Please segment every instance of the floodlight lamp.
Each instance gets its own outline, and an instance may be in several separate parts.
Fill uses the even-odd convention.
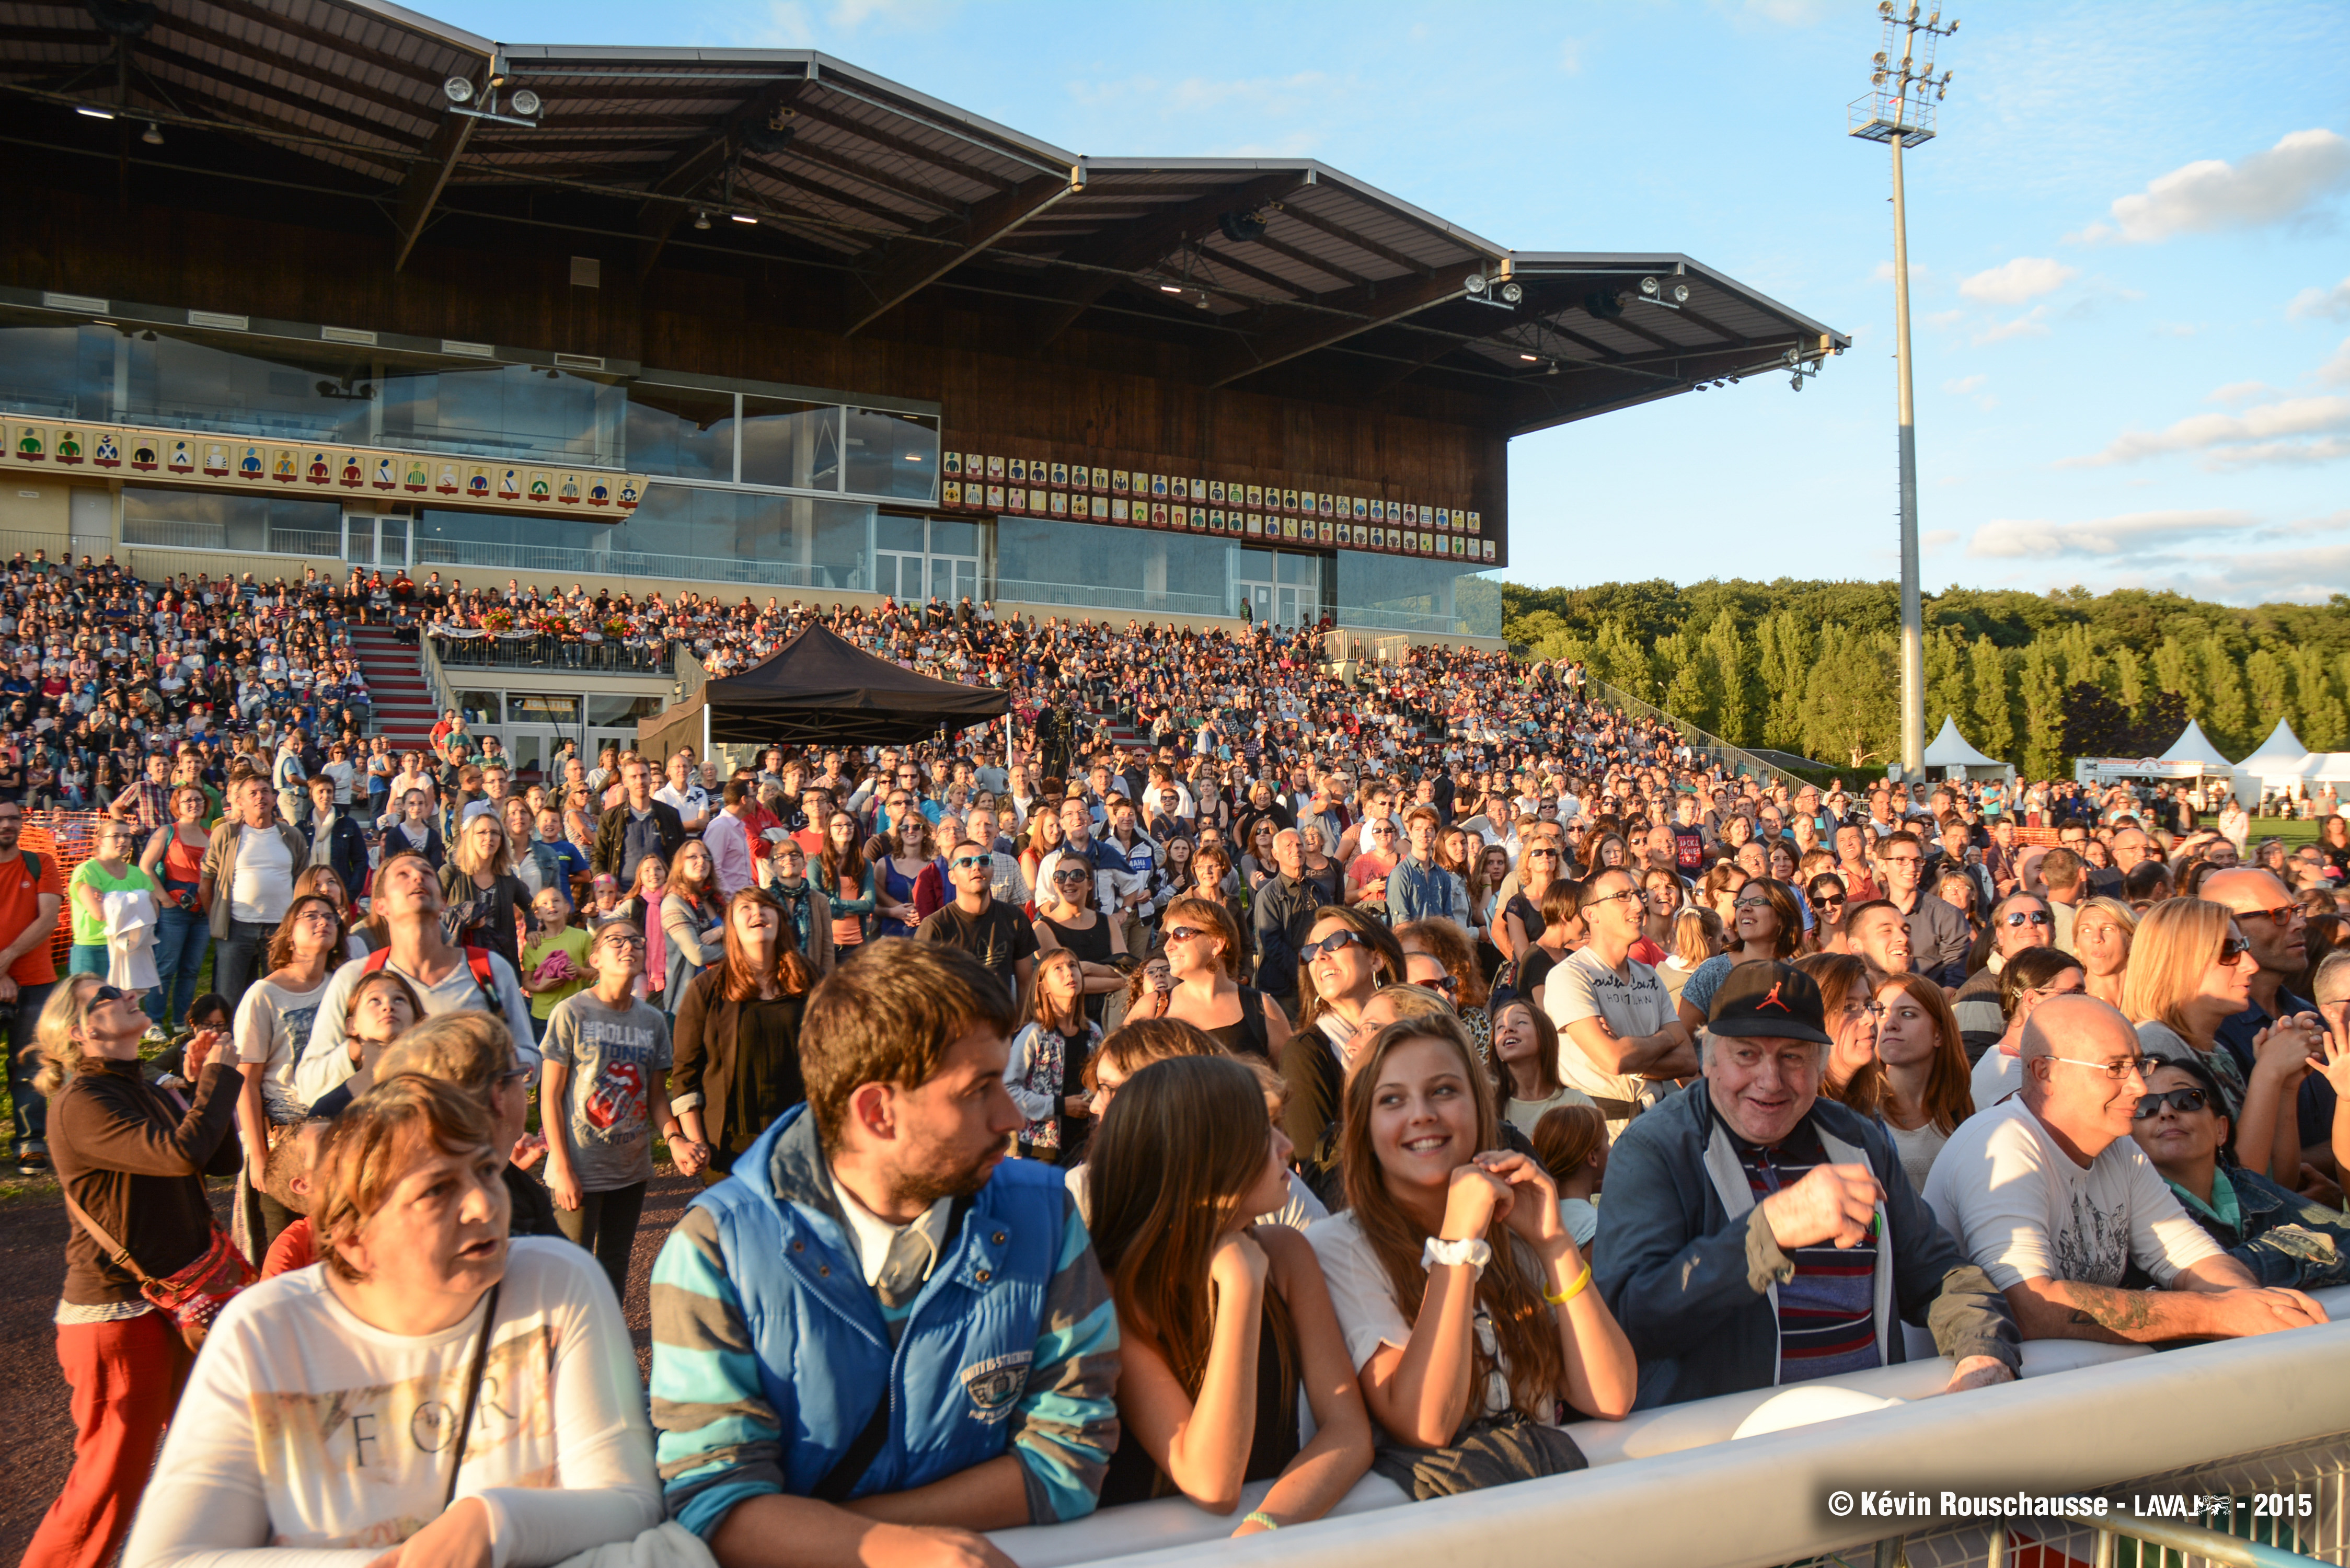
[[[1883,51],[1879,51],[1873,57],[1873,63],[1880,71],[1888,66],[1888,55]]]
[[[1675,304],[1685,304],[1691,293],[1686,284],[1676,284],[1671,290],[1671,296]]]
[[[163,144],[164,139],[158,123],[151,121],[140,140],[146,144],[159,146]]]
[[[1472,272],[1462,280],[1462,287],[1469,295],[1482,296],[1488,287],[1487,279],[1480,273]]]
[[[1642,295],[1647,297],[1655,298],[1659,295],[1660,286],[1658,279],[1652,276],[1645,276],[1640,279],[1638,286]]]
[[[458,76],[451,76],[443,84],[443,93],[451,103],[461,105],[470,102],[474,95],[474,88],[468,78]]]
[[[1522,300],[1523,293],[1522,286],[1513,281],[1504,283],[1498,291],[1499,296],[1507,304],[1515,305]]]
[[[698,230],[706,231],[712,227],[706,210],[697,210],[692,226]]]
[[[524,88],[515,91],[510,100],[511,108],[516,115],[526,118],[536,117],[542,107],[542,100],[533,89]]]

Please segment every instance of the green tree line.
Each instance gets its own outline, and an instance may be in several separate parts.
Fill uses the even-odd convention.
[[[2220,751],[2241,761],[2285,717],[2313,750],[2350,750],[2350,594],[2321,606],[2279,604],[2243,608],[2131,588],[2100,595],[2077,587],[2043,595],[1959,588],[1924,599],[1928,736],[1950,714],[1971,742],[2032,777],[2069,776],[2073,758],[2065,750],[2067,692],[2077,682],[2098,687],[2130,718],[2147,720],[2164,693],[2175,693]],[[1544,590],[1503,584],[1505,636],[1534,658],[1582,659],[1593,675],[1739,745],[1773,747],[1843,766],[1898,760],[1898,598],[1895,583],[1780,580],[1711,580],[1680,587],[1663,580]]]

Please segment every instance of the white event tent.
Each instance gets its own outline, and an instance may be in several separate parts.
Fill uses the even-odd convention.
[[[1950,769],[1962,770],[1960,776],[1970,780],[2001,777],[2012,784],[2016,774],[2012,765],[1989,757],[1967,741],[1956,727],[1954,717],[1946,713],[1944,724],[1924,752],[1923,762],[1929,774],[1950,777]]]

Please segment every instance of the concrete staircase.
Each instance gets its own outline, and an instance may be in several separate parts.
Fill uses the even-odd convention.
[[[417,648],[399,641],[390,628],[355,625],[349,628],[350,643],[373,698],[373,730],[390,738],[395,750],[424,749],[438,716]]]

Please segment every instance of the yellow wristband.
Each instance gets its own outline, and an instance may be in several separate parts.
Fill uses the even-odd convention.
[[[1554,1293],[1546,1290],[1544,1293],[1545,1301],[1555,1305],[1563,1305],[1571,1301],[1590,1284],[1593,1275],[1592,1265],[1587,1262],[1578,1276],[1563,1293]]]
[[[1243,1522],[1260,1524],[1265,1531],[1274,1531],[1280,1527],[1278,1521],[1262,1511],[1256,1511],[1245,1515]]]

